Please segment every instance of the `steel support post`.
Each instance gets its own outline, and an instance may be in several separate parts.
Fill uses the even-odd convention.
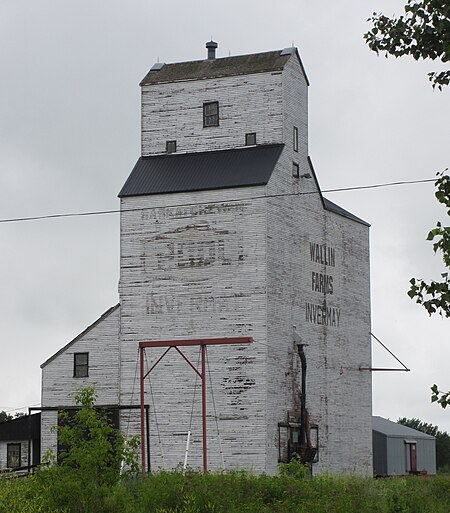
[[[203,447],[203,469],[204,473],[207,473],[207,437],[206,414],[206,371],[205,359],[206,345],[202,344],[201,347],[201,363],[202,369],[201,373],[202,381],[202,425]]]
[[[145,348],[141,347],[139,348],[140,366],[140,420],[141,442],[141,463],[142,475],[145,475],[146,470],[145,459],[145,417],[144,413],[145,393],[144,368],[144,354]]]

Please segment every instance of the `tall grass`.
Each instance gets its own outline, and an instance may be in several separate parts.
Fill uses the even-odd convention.
[[[213,473],[205,475],[198,473],[161,472],[142,478],[122,480],[115,484],[89,487],[81,486],[72,473],[66,480],[60,474],[57,480],[49,474],[41,473],[26,479],[0,479],[0,513],[270,513],[450,513],[450,476],[422,477],[411,477],[375,480],[370,478],[346,477],[327,475],[311,478],[301,473],[283,473],[274,477],[262,475],[257,476],[246,472]]]

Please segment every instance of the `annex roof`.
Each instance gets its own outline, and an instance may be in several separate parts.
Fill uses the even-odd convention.
[[[181,154],[166,154],[139,158],[126,182],[120,192],[119,197],[185,192],[262,185],[266,185],[270,178],[283,149],[284,144],[264,145],[233,149]]]
[[[422,432],[403,425],[389,420],[379,416],[372,416],[372,427],[374,431],[384,434],[391,437],[395,437],[415,439],[435,439],[435,437]]]
[[[209,59],[168,64],[159,63],[150,70],[140,84],[141,86],[153,84],[168,83],[182,81],[197,80],[268,72],[281,71],[286,63],[293,54],[297,56],[307,83],[309,84],[304,68],[296,48],[290,48],[282,50],[212,59]]]
[[[52,361],[58,356],[64,352],[71,346],[96,326],[118,308],[119,308],[120,304],[118,304],[108,309],[106,312],[105,312],[95,321],[90,325],[83,331],[72,340],[53,355],[44,362],[40,367],[43,368]]]

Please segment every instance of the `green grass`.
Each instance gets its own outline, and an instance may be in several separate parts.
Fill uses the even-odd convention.
[[[369,478],[347,477],[328,475],[310,478],[301,473],[289,472],[273,477],[263,475],[257,476],[246,472],[214,473],[206,475],[190,472],[184,475],[176,472],[163,472],[149,475],[144,479],[139,478],[123,480],[113,485],[93,486],[80,485],[75,472],[63,473],[43,472],[29,478],[17,479],[0,479],[0,513],[270,513],[450,513],[450,476],[393,478],[376,480]]]

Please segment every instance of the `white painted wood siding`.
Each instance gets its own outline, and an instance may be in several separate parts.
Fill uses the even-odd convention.
[[[268,306],[268,342],[270,346],[267,372],[268,398],[268,465],[273,472],[278,452],[278,439],[277,422],[286,421],[287,410],[300,408],[301,366],[293,338],[293,325],[304,343],[307,362],[307,405],[312,422],[319,425],[320,459],[314,466],[314,473],[330,471],[370,475],[372,467],[371,452],[371,373],[359,371],[359,365],[370,366],[371,356],[370,325],[369,254],[368,227],[323,210],[316,195],[306,195],[285,199],[270,199],[268,210],[267,282]],[[328,246],[333,249],[335,257],[334,266],[311,260],[311,243]],[[335,323],[325,321],[311,313],[307,315],[307,305],[326,305],[335,316]],[[312,274],[332,277],[332,293],[315,290]]]
[[[267,188],[268,194],[281,196],[268,199],[267,216],[267,317],[268,332],[267,397],[267,470],[272,473],[276,470],[279,446],[278,422],[287,421],[287,410],[300,410],[301,367],[296,347],[293,342],[293,327],[306,345],[305,350],[307,361],[307,406],[311,416],[311,422],[319,425],[320,459],[314,466],[314,473],[329,471],[371,474],[371,374],[357,370],[360,365],[370,366],[371,355],[370,328],[369,252],[368,227],[324,210],[315,178],[293,178],[292,173],[292,162],[299,163],[299,174],[311,173],[308,162],[308,124],[307,81],[294,54],[283,69],[283,140],[285,147]],[[324,305],[324,300],[333,313],[340,315],[339,326],[315,324],[306,320],[306,305]],[[310,243],[329,246],[333,249],[336,259],[333,266],[311,261]],[[313,290],[312,274],[332,277],[333,294]],[[298,127],[298,152],[293,149],[293,127]]]
[[[177,152],[185,153],[235,148],[245,146],[245,133],[256,132],[257,144],[281,143],[283,128],[282,105],[283,107],[281,72],[268,73],[180,82],[169,84],[146,85],[142,86],[142,127],[141,140],[143,156],[166,153],[166,140],[177,140]],[[203,127],[203,102],[219,101],[219,127]]]
[[[119,336],[120,308],[116,308],[105,318],[72,344],[63,352],[42,368],[42,407],[66,407],[74,405],[73,393],[86,386],[93,384],[98,395],[97,403],[105,405],[117,405],[119,401]],[[56,450],[56,435],[49,430],[57,423],[57,416],[55,412],[43,411],[41,417],[42,455],[49,449]],[[73,377],[74,369],[74,353],[89,352],[89,376],[85,378],[77,378]]]
[[[256,338],[251,346],[215,346],[208,349],[212,383],[226,468],[252,468],[257,471],[265,471],[265,451],[266,399],[265,395],[266,277],[265,200],[246,199],[251,195],[260,195],[264,188],[229,189],[231,190],[129,198],[122,199],[120,300],[121,304],[121,403],[138,403],[138,389],[132,394],[136,365],[138,341],[248,336]],[[199,380],[194,401],[195,374],[175,351],[171,351],[151,375],[151,383],[146,383],[146,401],[151,407],[150,419],[152,468],[172,468],[183,462],[186,437],[194,402],[193,433],[189,465],[195,468],[201,467],[200,393]],[[221,460],[210,385],[208,376],[208,429],[209,465],[211,469],[221,469]],[[122,428],[129,434],[138,432],[137,413],[122,412]],[[148,366],[163,353],[164,349],[147,350]],[[198,361],[198,347],[182,350],[196,365]],[[156,408],[161,440],[159,445],[154,410]],[[136,208],[145,208],[140,212],[125,212]]]

